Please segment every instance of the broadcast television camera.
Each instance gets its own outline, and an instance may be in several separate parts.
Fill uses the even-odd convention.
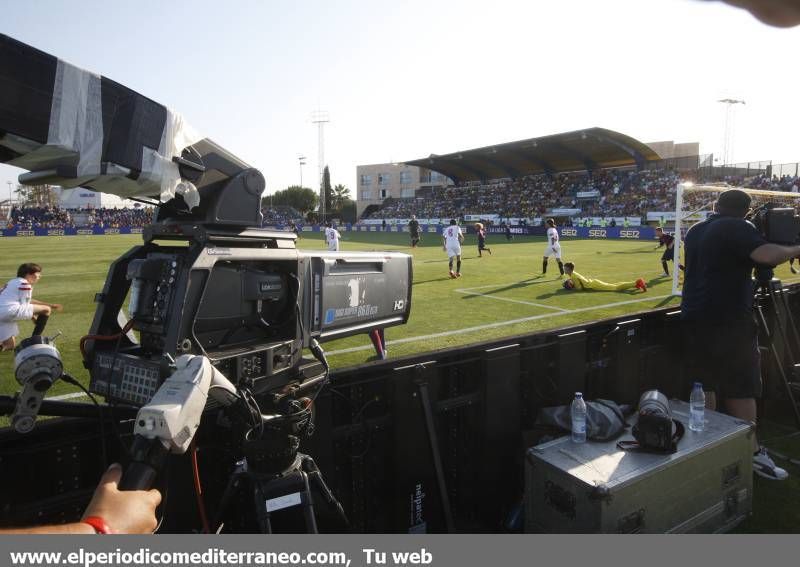
[[[777,244],[789,245],[800,243],[800,218],[792,207],[780,207],[772,203],[767,203],[751,211],[747,218],[751,222],[767,241]]]
[[[84,362],[91,375],[90,389],[112,401],[141,405],[147,402],[170,372],[174,359],[183,354],[206,355],[230,381],[256,393],[278,388],[295,379],[302,352],[312,339],[323,341],[406,323],[411,309],[411,257],[391,252],[363,253],[298,252],[293,232],[261,230],[261,196],[266,185],[262,174],[210,140],[196,135],[177,113],[119,84],[78,68],[8,37],[0,34],[0,161],[29,170],[19,178],[22,184],[56,184],[65,188],[82,186],[151,204],[159,208],[155,223],[144,231],[144,245],[134,248],[111,265],[103,290],[95,297],[97,307],[89,336],[81,343]]]
[[[117,83],[79,68],[0,34],[0,161],[26,170],[19,183],[83,187],[144,202],[158,208],[154,223],[143,231],[143,242],[112,263],[102,291],[95,296],[96,309],[89,333],[80,340],[81,355],[90,376],[89,390],[102,396],[113,406],[101,422],[114,415],[116,436],[133,435],[120,485],[124,489],[148,488],[157,479],[181,491],[182,483],[159,475],[170,457],[187,451],[196,434],[219,453],[206,470],[218,526],[234,531],[272,531],[270,504],[287,507],[285,496],[298,497],[303,511],[297,530],[318,531],[310,491],[314,487],[347,524],[345,514],[310,456],[299,452],[301,438],[313,433],[314,400],[327,382],[329,367],[319,343],[360,333],[382,336],[383,328],[406,323],[410,314],[412,267],[410,255],[392,252],[341,253],[297,250],[294,232],[262,229],[261,199],[266,183],[261,173],[209,139],[196,135],[177,113]],[[42,338],[46,349],[36,360],[47,360],[50,371],[45,382],[36,370],[16,373],[26,389],[11,418],[20,434],[31,430],[47,386],[59,377],[75,383],[62,369],[58,351]],[[73,402],[68,414],[98,418],[94,406]],[[236,496],[243,486],[253,492],[248,499]],[[16,362],[35,360],[19,351]],[[247,504],[267,502],[267,511]],[[22,342],[20,349],[43,347]],[[302,356],[307,347],[315,360]],[[138,408],[136,420],[130,421],[131,411]]]

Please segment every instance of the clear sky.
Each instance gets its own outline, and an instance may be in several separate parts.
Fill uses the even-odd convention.
[[[701,152],[721,155],[725,121],[720,98],[731,97],[747,101],[735,110],[733,160],[800,161],[797,57],[800,28],[778,29],[761,24],[748,13],[720,3],[689,0],[491,0],[396,0],[275,2],[266,0],[116,1],[0,0],[0,31],[76,65],[111,78],[183,114],[193,127],[265,173],[268,194],[300,182],[298,155],[305,155],[304,186],[318,187],[317,131],[310,114],[320,108],[331,115],[325,131],[325,156],[334,184],[346,184],[355,197],[357,165],[410,159],[594,126],[615,130],[644,141],[701,142]],[[15,181],[20,171],[0,165],[0,196],[7,197],[8,181]]]

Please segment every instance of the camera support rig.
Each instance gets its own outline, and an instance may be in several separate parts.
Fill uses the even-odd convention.
[[[55,184],[64,188],[83,187],[143,202],[158,208],[154,223],[143,231],[144,242],[112,262],[102,291],[95,296],[97,306],[89,334],[80,341],[83,361],[90,374],[89,389],[130,411],[130,405],[142,408],[136,422],[139,451],[132,452],[133,477],[123,477],[123,485],[141,487],[153,483],[163,460],[164,448],[156,451],[144,417],[160,407],[185,410],[192,396],[178,399],[175,384],[191,387],[195,378],[181,375],[183,361],[203,360],[203,376],[223,374],[232,384],[226,392],[237,399],[238,412],[213,395],[214,385],[203,382],[214,402],[206,409],[220,417],[220,408],[228,424],[208,419],[209,427],[229,438],[238,468],[230,467],[237,480],[251,483],[254,494],[298,497],[304,502],[305,530],[317,531],[310,491],[314,486],[347,523],[345,515],[310,456],[298,452],[301,437],[312,434],[314,400],[327,381],[329,368],[319,342],[407,323],[410,312],[412,268],[410,255],[390,252],[346,253],[297,251],[295,233],[262,230],[261,198],[265,187],[264,175],[212,141],[196,135],[177,113],[113,81],[83,70],[0,33],[0,161],[29,171],[18,178],[22,184]],[[324,368],[322,372],[302,366],[302,350],[307,347]],[[271,531],[270,510],[255,505],[260,531]],[[198,402],[186,429],[192,433],[199,425]],[[224,517],[231,502],[226,497],[221,513]],[[259,403],[271,411],[262,415]]]
[[[322,341],[406,323],[411,308],[411,256],[395,253],[317,253],[297,251],[294,233],[261,230],[261,197],[266,185],[261,173],[209,139],[198,136],[178,114],[116,82],[78,68],[9,37],[0,34],[0,161],[30,170],[19,177],[22,184],[57,184],[65,188],[84,187],[126,198],[135,198],[159,208],[154,223],[144,231],[144,245],[133,248],[111,265],[103,291],[96,296],[97,308],[89,335],[82,343],[84,363],[91,372],[91,389],[113,400],[141,405],[147,402],[167,375],[172,360],[182,354],[205,354],[233,383],[246,385],[256,392],[279,387],[295,375],[303,350],[313,338]],[[130,319],[123,315],[127,297]]]

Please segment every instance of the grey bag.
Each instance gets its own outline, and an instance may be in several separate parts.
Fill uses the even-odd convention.
[[[601,399],[586,401],[587,411],[587,439],[602,441],[609,441],[615,439],[621,435],[627,427],[624,408],[631,409],[627,406],[620,406],[613,401]],[[571,405],[541,408],[537,417],[537,425],[554,426],[571,432]]]

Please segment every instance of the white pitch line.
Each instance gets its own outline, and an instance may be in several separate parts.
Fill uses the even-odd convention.
[[[82,275],[107,274],[109,270],[104,270],[102,271],[95,271],[87,272],[83,271],[75,273],[65,273],[61,274],[57,273],[55,274],[48,272],[44,272],[44,277],[50,278],[59,277],[74,277],[77,275]],[[8,276],[0,276],[0,279],[9,279],[17,277],[15,276]]]
[[[85,397],[87,395],[83,392],[75,392],[73,393],[65,394],[46,398],[46,400],[59,401],[76,398]]]
[[[422,341],[464,333],[472,332],[490,328],[527,322],[536,320],[562,316],[567,314],[591,311],[623,305],[643,302],[662,298],[673,297],[669,295],[649,296],[649,297],[582,308],[561,312],[553,313],[549,313],[493,323],[451,331],[387,341],[387,346],[412,342]],[[366,346],[353,347],[329,352],[328,355],[343,354],[365,350],[373,349],[373,345],[364,345]]]
[[[490,299],[515,303],[517,303],[559,311],[568,312],[569,310],[548,305],[526,301],[502,297],[495,296],[477,292],[469,291],[469,289],[477,289],[475,288],[470,288],[466,289],[456,289],[455,292],[467,295],[479,296]]]

